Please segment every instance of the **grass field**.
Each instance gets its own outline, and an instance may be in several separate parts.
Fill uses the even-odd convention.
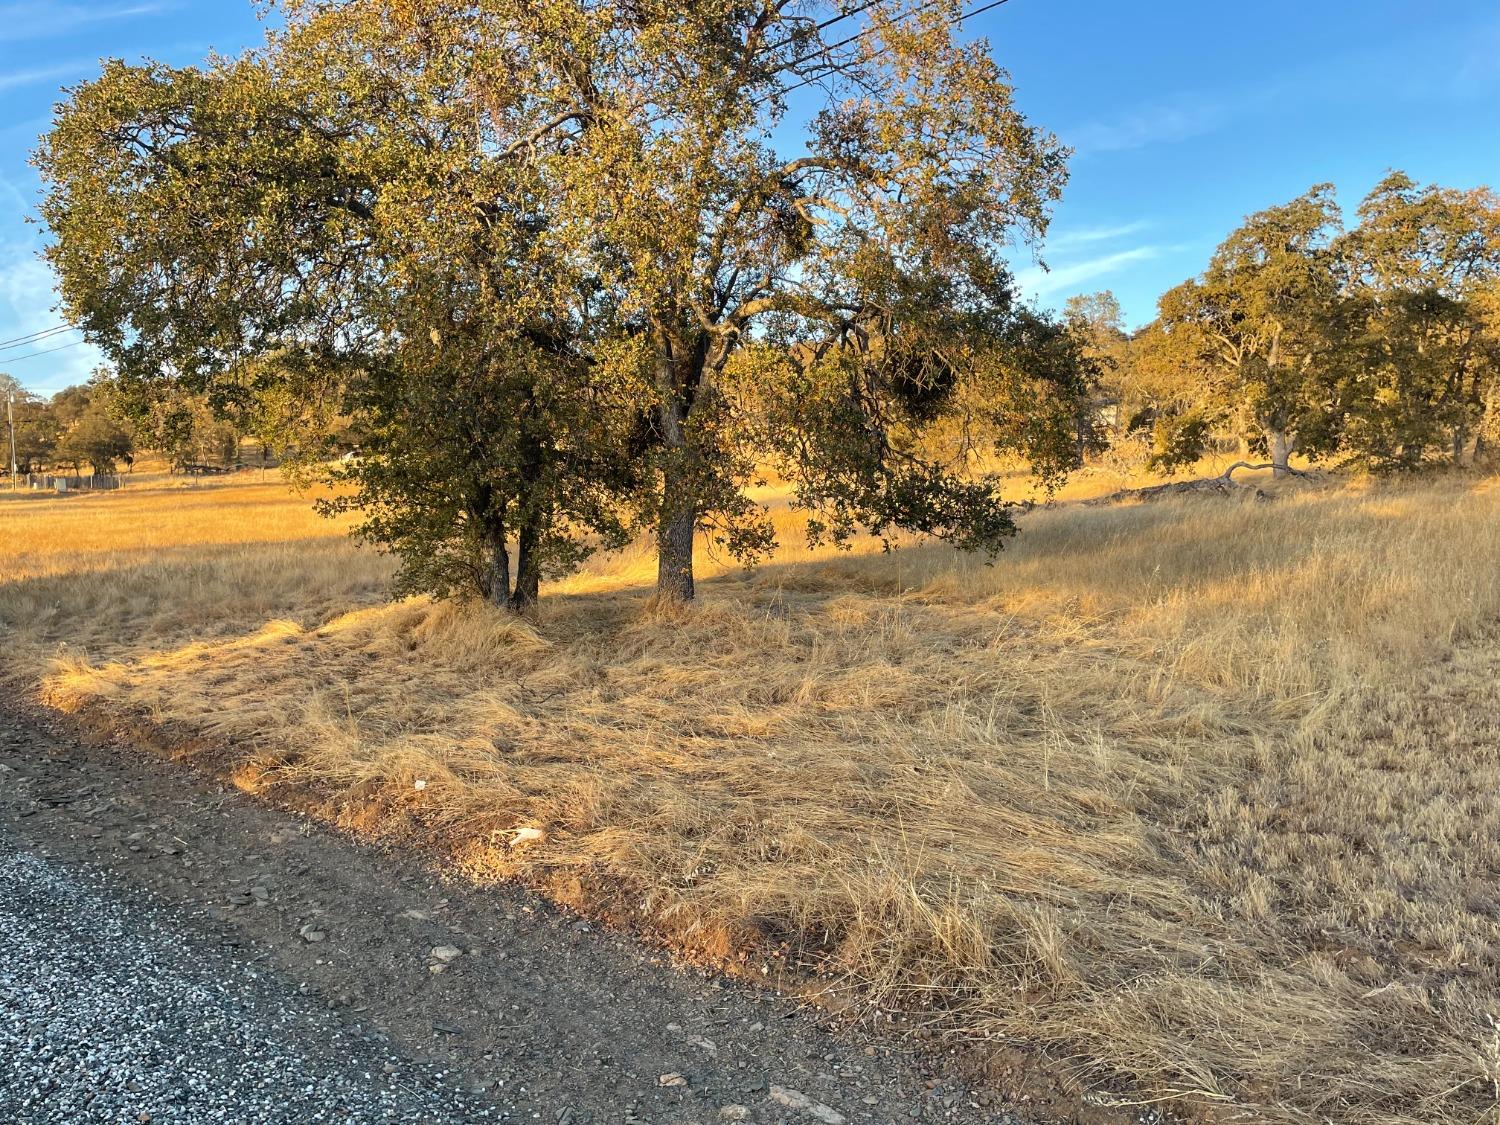
[[[649,552],[615,555],[550,590],[534,620],[519,621],[481,607],[382,601],[389,563],[354,546],[273,480],[0,503],[0,618],[12,681],[53,706],[156,723],[181,743],[212,750],[247,790],[310,789],[349,828],[440,843],[470,878],[522,877],[561,899],[665,935],[685,948],[768,973],[808,964],[833,975],[864,1007],[994,1043],[1039,1045],[1081,1075],[1223,1119],[1429,1125],[1493,1120],[1500,1082],[1500,630],[1500,486],[1478,481],[1290,491],[1269,504],[1209,500],[1036,510],[996,566],[930,546],[848,555],[788,548],[752,575],[705,558],[701,604],[687,612],[651,608]]]

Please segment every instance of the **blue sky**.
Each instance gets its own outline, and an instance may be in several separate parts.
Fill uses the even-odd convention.
[[[1070,294],[1112,288],[1133,326],[1149,320],[1160,291],[1199,271],[1214,246],[1247,213],[1294,196],[1315,182],[1334,181],[1349,210],[1388,167],[1402,167],[1421,181],[1500,187],[1500,4],[1495,0],[1296,0],[1235,4],[1198,0],[1014,0],[970,22],[969,32],[985,35],[1014,78],[1023,110],[1074,148],[1071,180],[1043,252],[1050,273],[1024,259],[1017,263],[1023,289],[1040,304],[1058,307]],[[230,54],[262,37],[252,0],[0,0],[0,342],[58,324],[49,273],[34,257],[43,233],[26,224],[38,187],[25,158],[63,85],[92,75],[101,57],[148,55],[177,64],[200,60],[211,48]],[[0,366],[34,390],[49,392],[86,378],[97,360],[86,345],[22,360],[27,348],[0,351]]]

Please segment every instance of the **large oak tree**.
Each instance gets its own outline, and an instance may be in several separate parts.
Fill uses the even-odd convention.
[[[958,3],[861,2],[842,10],[790,0],[601,3],[579,0],[292,0],[264,50],[194,68],[109,66],[101,79],[75,90],[39,154],[67,309],[147,400],[163,383],[205,393],[224,406],[267,396],[308,406],[305,421],[335,412],[360,418],[363,458],[347,471],[371,536],[402,550],[410,585],[439,589],[468,584],[520,606],[535,597],[539,575],[647,525],[658,540],[660,593],[691,598],[694,533],[704,528],[745,558],[769,546],[771,525],[744,487],[767,460],[787,475],[816,532],[909,528],[993,552],[1014,529],[1004,499],[969,471],[980,452],[1019,452],[1053,475],[1076,463],[1090,365],[1057,326],[1016,305],[1004,256],[1010,246],[1039,236],[1064,178],[1064,150],[1025,121],[985,43],[964,40]]]

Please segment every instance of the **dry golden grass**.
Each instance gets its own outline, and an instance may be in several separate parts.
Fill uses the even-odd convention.
[[[148,483],[132,481],[122,493],[81,493],[68,496],[0,490],[0,624],[13,634],[10,671],[19,672],[14,653],[65,645],[74,651],[129,654],[188,640],[237,635],[250,625],[281,615],[310,621],[380,597],[392,571],[386,559],[358,549],[346,538],[347,523],[318,518],[306,498],[294,497],[274,470],[190,483],[184,478]]]
[[[789,549],[753,575],[706,560],[701,605],[688,612],[651,607],[648,552],[623,553],[556,587],[533,622],[470,606],[378,602],[385,562],[351,546],[271,487],[196,493],[79,498],[0,507],[0,620],[15,636],[16,669],[53,705],[153,718],[179,735],[224,748],[245,787],[294,782],[329,795],[351,825],[403,824],[455,841],[461,869],[479,878],[522,876],[565,898],[622,910],[689,947],[809,962],[849,982],[869,1006],[981,1037],[1043,1045],[1081,1071],[1118,1076],[1140,1093],[1290,1122],[1451,1123],[1492,1120],[1500,1074],[1500,813],[1493,795],[1500,784],[1500,487],[1451,481],[1420,488],[1293,492],[1270,504],[1202,501],[1037,511],[995,567],[933,547],[851,557]],[[544,829],[544,843],[509,846],[519,827]]]

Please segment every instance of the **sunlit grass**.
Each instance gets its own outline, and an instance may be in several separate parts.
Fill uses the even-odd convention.
[[[1115,1072],[1152,1097],[1198,1096],[1282,1121],[1453,1123],[1483,1120],[1494,1096],[1500,907],[1491,876],[1500,857],[1500,708],[1495,704],[1500,606],[1500,487],[1449,480],[1405,488],[1289,490],[1274,502],[1190,501],[1126,507],[1038,509],[994,566],[935,547],[810,552],[792,542],[757,572],[704,555],[701,604],[690,612],[652,607],[650,550],[609,555],[552,589],[532,621],[473,606],[381,601],[388,561],[353,546],[273,483],[0,505],[0,619],[14,638],[12,672],[53,705],[149,719],[228,753],[237,782],[255,790],[293,782],[325,795],[329,814],[364,832],[420,832],[449,846],[457,868],[475,878],[520,876],[569,901],[608,911],[719,957],[767,957],[780,947],[857,985],[865,1002],[968,1033],[1044,1045],[1081,1071]],[[509,847],[516,827],[545,828],[545,844]]]

